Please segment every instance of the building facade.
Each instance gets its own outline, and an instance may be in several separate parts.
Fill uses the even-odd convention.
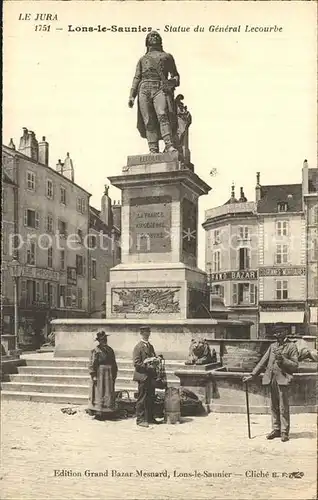
[[[21,270],[21,275],[18,280],[19,340],[20,347],[43,344],[49,332],[50,320],[56,318],[71,317],[88,317],[94,309],[92,288],[98,283],[97,295],[103,286],[103,300],[105,300],[105,284],[103,280],[107,272],[104,268],[112,264],[108,258],[103,255],[108,253],[102,249],[95,256],[96,266],[92,265],[93,257],[89,241],[90,234],[93,230],[91,224],[90,194],[83,188],[75,183],[73,163],[68,153],[64,162],[58,161],[55,170],[49,166],[49,145],[43,136],[42,142],[37,141],[34,132],[24,129],[18,150],[11,139],[9,146],[3,146],[3,228],[4,232],[2,290],[3,316],[3,329],[6,333],[13,332],[13,280],[10,273],[10,265],[13,260],[18,260]],[[95,296],[95,301],[102,302],[100,297]],[[95,274],[96,278],[92,278],[92,270]]]
[[[93,207],[90,207],[89,229],[90,241],[89,259],[90,265],[90,317],[103,318],[106,316],[106,284],[109,280],[109,270],[121,262],[120,229],[115,224],[117,218],[113,214],[113,207],[110,199],[108,195],[108,189],[107,186],[101,200],[101,211]],[[120,217],[121,205],[116,205],[116,215]]]
[[[257,226],[256,203],[247,201],[241,188],[240,198],[236,199],[233,185],[231,197],[223,206],[214,208],[206,211],[203,227],[207,231],[206,240],[206,270],[210,284],[212,294],[219,294],[224,300],[224,304],[230,309],[228,318],[252,321],[251,334],[252,338],[257,337],[258,311],[258,294],[257,281],[258,275],[257,271],[258,263],[257,240]]]
[[[317,321],[317,254],[318,250],[317,237],[317,169],[309,169],[306,161],[302,173],[302,183],[281,185],[261,185],[259,172],[255,190],[255,201],[246,201],[241,189],[241,198],[236,200],[233,188],[231,197],[226,204],[206,211],[203,227],[206,231],[206,271],[210,277],[211,289],[212,293],[218,293],[224,297],[225,305],[230,307],[230,318],[247,319],[254,321],[250,337],[272,337],[274,323],[283,322],[287,324],[291,334],[309,334],[315,330],[314,325]]]
[[[306,160],[303,167],[302,185],[303,199],[303,206],[305,215],[306,237],[307,244],[306,261],[306,309],[308,328],[308,333],[314,335],[318,335],[318,269],[317,265],[318,257],[318,168],[309,168]]]
[[[274,332],[274,322],[282,322],[288,324],[291,334],[305,334],[306,274],[306,243],[305,218],[302,203],[302,184],[293,184],[261,186],[259,181],[256,187],[259,237],[259,337],[271,337]]]

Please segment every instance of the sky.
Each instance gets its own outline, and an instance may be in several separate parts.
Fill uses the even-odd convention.
[[[99,32],[79,32],[76,27],[86,26],[149,27],[161,31],[164,49],[174,56],[181,79],[180,90],[192,115],[193,122],[190,128],[190,150],[196,173],[213,188],[211,192],[200,200],[200,224],[204,219],[204,210],[221,205],[230,197],[231,183],[235,182],[237,195],[242,185],[248,200],[254,200],[256,172],[261,171],[261,184],[300,183],[303,160],[307,159],[310,167],[317,167],[317,55],[316,2],[225,2],[221,1],[201,2],[139,2],[29,1],[5,1],[4,13],[3,142],[8,145],[11,136],[17,146],[24,126],[35,132],[39,141],[44,135],[50,145],[50,165],[54,168],[59,158],[64,159],[68,151],[75,166],[75,181],[91,193],[91,204],[98,208],[107,177],[120,174],[128,155],[148,153],[146,141],[140,138],[136,126],[136,107],[129,109],[127,103],[136,64],[145,51],[145,33]],[[240,27],[240,32],[211,32],[209,26]],[[204,267],[204,229],[199,231],[200,266]],[[35,21],[38,12],[59,18],[54,21]],[[283,30],[269,33],[251,30],[275,25]],[[112,186],[108,192],[113,200],[120,200],[120,192]],[[39,31],[38,24],[50,24],[50,32]],[[178,26],[191,28],[188,32],[169,32]],[[193,31],[198,26],[204,28],[203,32]],[[216,175],[210,176],[211,169],[216,169]]]

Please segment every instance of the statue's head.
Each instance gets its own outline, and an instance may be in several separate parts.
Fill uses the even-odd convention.
[[[150,48],[157,48],[160,50],[162,50],[162,39],[159,33],[155,31],[151,31],[146,37],[146,42],[145,42],[147,49],[147,53],[149,49]]]

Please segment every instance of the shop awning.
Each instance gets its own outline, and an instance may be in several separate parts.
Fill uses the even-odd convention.
[[[260,323],[265,324],[271,323],[275,323],[279,322],[292,324],[299,323],[304,323],[304,311],[260,311]]]
[[[318,322],[318,307],[310,307],[310,323],[317,324]]]

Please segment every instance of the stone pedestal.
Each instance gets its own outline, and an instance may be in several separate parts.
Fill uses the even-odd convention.
[[[121,226],[122,232],[121,247],[122,263],[110,270],[110,280],[107,286],[106,309],[106,318],[119,319],[124,318],[183,319],[195,317],[199,304],[207,304],[208,299],[206,273],[197,268],[197,246],[198,200],[200,196],[209,192],[210,187],[189,168],[182,167],[175,154],[159,154],[128,157],[127,166],[123,167],[122,175],[109,178],[110,182],[122,191],[122,214]]]
[[[221,365],[218,362],[205,365],[186,365],[182,370],[178,370],[174,373],[180,380],[180,386],[186,388],[194,393],[199,399],[207,411],[210,411],[210,405],[213,399],[217,397],[216,388],[212,376],[212,371]]]
[[[243,372],[229,372],[223,367],[213,371],[211,375],[213,384],[216,389],[217,397],[213,397],[211,405],[211,411],[218,413],[246,413],[245,385],[242,380],[244,376],[248,374]],[[317,413],[317,398],[316,394],[317,382],[317,372],[308,372],[306,373],[294,373],[292,381],[289,390],[289,395],[290,413],[294,414],[305,413]],[[269,386],[262,386],[262,374],[248,383],[250,414],[270,414],[270,399]]]

